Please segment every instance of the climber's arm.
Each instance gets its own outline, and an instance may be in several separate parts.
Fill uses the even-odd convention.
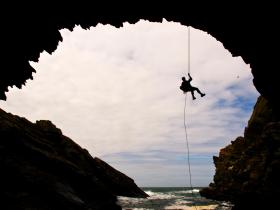
[[[192,78],[188,72],[189,80],[188,79],[189,82],[192,81]]]

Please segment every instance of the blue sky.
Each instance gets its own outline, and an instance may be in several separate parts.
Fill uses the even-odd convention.
[[[61,31],[64,41],[60,43],[58,49],[51,55],[45,52],[41,54],[39,62],[30,64],[37,70],[33,81],[29,80],[23,89],[9,88],[7,102],[0,101],[1,107],[5,110],[24,117],[34,122],[40,119],[49,119],[58,127],[62,129],[63,133],[88,150],[93,156],[97,156],[134,179],[139,186],[188,186],[186,150],[183,121],[184,96],[179,88],[182,76],[186,76],[187,68],[187,27],[175,22],[152,23],[142,20],[133,25],[126,23],[119,29],[112,26],[99,24],[89,30],[83,30],[79,27],[75,28],[73,32],[66,30]],[[191,28],[191,72],[193,79],[192,84],[198,87],[207,95],[203,98],[198,97],[194,102],[188,94],[187,103],[187,117],[191,164],[193,176],[193,186],[206,186],[212,181],[214,170],[212,156],[218,154],[219,149],[227,145],[238,136],[242,135],[257,97],[259,95],[253,86],[249,65],[245,64],[241,57],[232,57],[230,53],[224,49],[222,44],[205,32]]]

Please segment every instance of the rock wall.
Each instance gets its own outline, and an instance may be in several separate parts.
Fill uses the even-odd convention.
[[[274,209],[273,207],[278,205],[278,200],[280,193],[280,120],[275,114],[269,102],[264,97],[260,96],[255,106],[252,114],[244,133],[244,137],[239,137],[226,147],[220,150],[219,157],[213,156],[216,172],[214,178],[214,182],[200,192],[202,196],[212,199],[218,200],[229,201],[236,205],[233,209]]]
[[[7,113],[0,109],[0,203],[1,209],[39,209],[45,210],[49,209],[86,210],[92,209],[99,210],[109,209],[107,210],[122,209],[114,203],[116,203],[116,195],[132,197],[147,197],[148,195],[138,188],[132,179],[116,170],[100,159],[91,157],[87,150],[82,148],[67,137],[63,135],[60,129],[59,129],[49,121],[42,120],[38,121],[34,124],[23,118]]]

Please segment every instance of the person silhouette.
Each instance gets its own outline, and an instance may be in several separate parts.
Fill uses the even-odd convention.
[[[197,87],[193,87],[190,83],[192,80],[192,78],[188,72],[189,80],[185,80],[187,79],[184,77],[182,77],[183,82],[182,83],[180,87],[180,88],[184,93],[184,94],[188,92],[191,92],[192,96],[193,101],[194,100],[197,98],[194,96],[194,91],[196,91],[202,96],[200,97],[204,97],[206,94],[201,92]]]

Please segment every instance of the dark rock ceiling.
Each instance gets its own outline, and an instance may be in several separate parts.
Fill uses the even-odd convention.
[[[207,32],[219,41],[223,43],[224,47],[230,51],[233,56],[241,56],[246,63],[250,64],[254,78],[254,85],[259,92],[275,104],[278,104],[277,95],[276,90],[280,89],[277,75],[276,64],[277,60],[276,55],[279,43],[277,35],[278,19],[278,13],[273,5],[260,5],[254,8],[255,4],[248,7],[242,4],[224,4],[219,7],[201,7],[191,8],[177,6],[177,8],[173,8],[168,11],[159,8],[152,10],[148,5],[144,11],[136,10],[137,5],[128,9],[116,10],[112,13],[103,9],[93,9],[88,4],[81,7],[72,4],[72,9],[52,7],[45,8],[44,5],[36,5],[32,7],[19,7],[17,10],[12,7],[8,7],[6,14],[1,14],[2,23],[1,32],[2,68],[0,74],[0,99],[5,100],[8,87],[14,85],[20,88],[25,84],[26,80],[32,79],[32,73],[36,71],[30,66],[29,61],[38,61],[41,52],[46,51],[50,53],[54,52],[62,38],[58,30],[65,28],[72,30],[76,25],[80,25],[82,28],[87,29],[100,23],[113,25],[120,28],[124,22],[135,23],[142,19],[148,20],[154,22],[161,22],[163,18],[202,30]]]

